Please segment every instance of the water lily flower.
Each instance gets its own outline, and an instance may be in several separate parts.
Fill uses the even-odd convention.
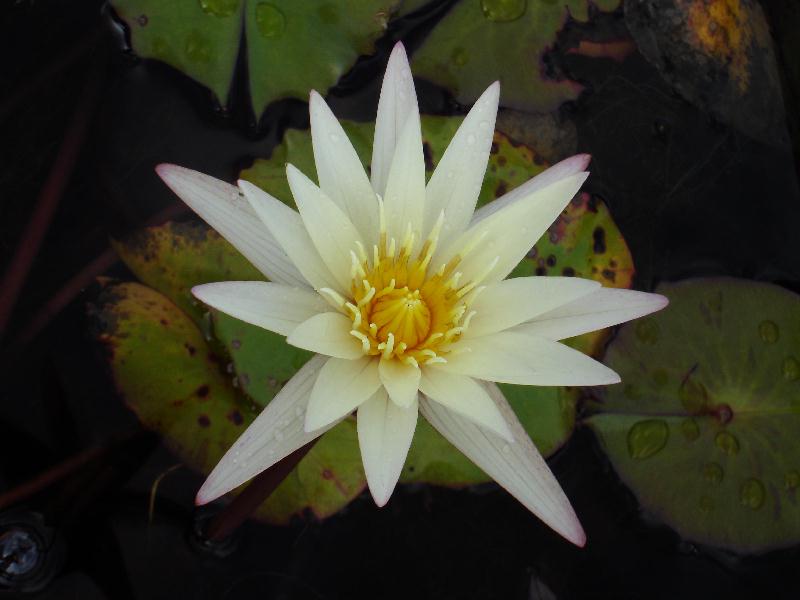
[[[390,57],[379,100],[369,178],[339,122],[318,93],[310,92],[310,122],[319,185],[290,164],[286,172],[298,212],[244,180],[236,187],[185,168],[163,164],[156,170],[169,187],[264,273],[270,282],[222,282],[196,286],[192,293],[205,304],[244,321],[286,336],[288,343],[317,353],[282,389],[218,463],[197,494],[197,504],[208,503],[235,488],[356,412],[358,437],[368,486],[377,505],[384,506],[397,484],[420,412],[442,435],[550,527],[575,544],[583,546],[586,536],[565,494],[495,383],[581,387],[618,383],[619,376],[607,367],[558,341],[635,318],[663,308],[667,299],[655,294],[604,288],[595,281],[571,277],[507,277],[568,203],[587,177],[588,155],[570,157],[481,209],[475,209],[491,146],[500,90],[497,82],[488,87],[465,118],[427,184],[416,94],[404,48],[398,43]]]

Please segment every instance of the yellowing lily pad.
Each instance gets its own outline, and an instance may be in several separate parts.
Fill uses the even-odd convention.
[[[224,365],[225,359],[212,351],[200,329],[179,307],[159,292],[138,283],[125,283],[108,286],[89,309],[98,340],[104,344],[114,380],[126,402],[145,426],[161,434],[165,444],[190,467],[207,474],[261,410],[237,391]],[[258,517],[273,523],[285,523],[294,515],[309,509],[320,518],[333,514],[364,490],[365,484],[353,419],[343,422],[324,435],[257,513]]]
[[[449,89],[461,104],[472,104],[489,84],[498,79],[502,86],[501,102],[503,106],[531,112],[550,112],[564,102],[576,99],[582,88],[578,83],[567,79],[556,79],[547,77],[543,57],[555,43],[557,36],[570,18],[583,22],[589,21],[589,7],[611,12],[620,6],[621,0],[496,0],[462,0],[455,4],[431,32],[413,57],[413,70],[416,75]]]
[[[655,315],[626,325],[609,347],[605,362],[621,375],[623,383],[606,389],[596,414],[588,419],[621,479],[634,491],[642,506],[689,539],[745,553],[760,552],[800,542],[800,314],[800,296],[774,285],[719,277],[662,285],[657,291],[670,298],[670,307]]]
[[[193,0],[113,0],[112,4],[120,17],[128,26],[133,50],[142,57],[158,59],[175,67],[210,88],[221,102],[226,102],[236,63],[242,30],[246,36],[248,77],[253,109],[258,116],[274,100],[290,97],[306,99],[309,89],[327,90],[353,65],[359,55],[372,53],[374,41],[383,33],[398,0]],[[307,57],[301,64],[286,57]]]

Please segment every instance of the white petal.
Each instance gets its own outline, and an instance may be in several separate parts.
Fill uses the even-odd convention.
[[[325,427],[309,432],[304,431],[304,415],[314,383],[321,368],[325,361],[323,357],[316,356],[311,358],[279,392],[226,453],[210,474],[197,494],[196,503],[200,505],[210,502],[245,482],[319,436],[335,425],[337,421],[329,422]]]
[[[392,401],[401,407],[408,407],[415,401],[419,387],[421,373],[419,368],[412,365],[408,365],[395,359],[381,360],[379,366],[379,373],[381,380],[389,395]]]
[[[357,249],[356,242],[365,243],[353,224],[340,208],[317,186],[293,165],[287,164],[287,176],[290,187],[304,224],[313,243],[322,259],[339,284],[348,290],[351,283],[350,273],[352,264],[351,253]]]
[[[386,221],[388,236],[397,240],[398,246],[403,240],[410,223],[412,231],[418,234],[422,230],[425,206],[425,167],[421,135],[419,115],[411,115],[406,120],[404,127],[398,140],[389,174],[384,197]]]
[[[503,330],[530,320],[539,315],[588,294],[601,287],[600,283],[592,280],[570,277],[521,277],[497,282],[486,287],[469,307],[469,311],[476,310],[464,337],[474,337]]]
[[[475,212],[472,221],[472,225],[493,214],[502,208],[554,183],[560,180],[585,171],[591,159],[589,154],[580,154],[568,158],[547,169],[538,175],[499,198],[483,206]]]
[[[286,205],[251,183],[240,179],[239,186],[253,210],[277,241],[305,279],[316,289],[330,287],[340,292],[344,289],[340,287],[316,250],[299,214]]]
[[[552,529],[576,545],[583,546],[587,538],[567,498],[546,463],[532,443],[499,389],[494,384],[487,384],[487,389],[512,430],[516,441],[510,444],[500,437],[439,404],[423,397],[420,402],[420,411],[437,430],[464,454]]]
[[[445,250],[434,259],[434,265],[445,262],[458,253],[463,259],[457,268],[462,274],[462,281],[467,282],[477,278],[488,283],[504,279],[534,245],[577,192],[589,174],[580,173],[561,180],[511,204],[473,225]]]
[[[390,55],[381,90],[376,120],[371,167],[371,180],[374,191],[382,196],[385,194],[386,186],[397,143],[408,118],[419,119],[417,100],[408,60],[402,43],[398,42]]]
[[[564,339],[641,317],[664,308],[668,303],[668,299],[658,294],[619,289],[601,288],[594,292],[569,303],[537,316],[531,321],[514,329],[525,334],[540,336],[555,340]]]
[[[510,442],[514,441],[513,435],[505,419],[483,386],[470,377],[448,373],[440,369],[426,368],[423,373],[419,389],[430,399],[465,417],[474,423],[490,430]]]
[[[385,390],[381,389],[359,407],[357,414],[357,430],[362,459],[370,491],[377,505],[384,506],[388,501],[397,483],[410,447],[415,429],[418,415],[418,404],[416,399],[407,407],[400,407],[394,402],[390,401]]]
[[[296,288],[274,283],[251,281],[233,281],[199,285],[192,288],[192,293],[205,304],[243,321],[286,336],[300,324],[316,314],[329,310],[328,303],[316,293],[306,288]]]
[[[156,167],[156,172],[172,191],[177,195],[195,212],[238,250],[269,279],[279,283],[296,286],[306,286],[307,282],[274,238],[239,193],[236,187],[207,175],[172,164],[161,164]]]
[[[438,164],[426,188],[425,226],[423,231],[427,233],[432,229],[442,210],[446,213],[440,237],[440,244],[444,245],[465,231],[472,217],[485,174],[492,142],[500,92],[500,82],[494,82],[478,99],[462,123]]]
[[[305,429],[311,431],[323,427],[348,415],[377,391],[380,385],[376,360],[370,357],[364,357],[357,360],[329,359],[322,368],[312,391],[306,412]]]
[[[313,90],[310,95],[310,120],[313,150],[320,187],[329,198],[334,201],[356,227],[369,246],[377,242],[379,225],[378,214],[378,203],[363,166],[346,133],[322,97]]]
[[[588,386],[618,383],[621,379],[614,371],[591,358],[569,347],[554,341],[512,331],[503,331],[464,341],[460,345],[468,346],[472,351],[447,355],[447,363],[432,365],[427,368],[438,368],[453,373],[458,373],[484,380],[505,383],[528,385]]]
[[[291,345],[325,355],[351,360],[363,356],[363,351],[361,343],[349,333],[353,329],[352,320],[340,313],[330,312],[322,312],[309,318],[297,326],[287,337],[287,342]]]

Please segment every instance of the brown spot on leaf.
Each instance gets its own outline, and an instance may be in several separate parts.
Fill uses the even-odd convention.
[[[538,276],[543,276],[547,274],[547,269],[544,267],[537,267],[534,273]]]
[[[234,409],[234,410],[230,411],[227,415],[228,420],[232,422],[233,424],[238,426],[242,424],[244,420],[241,414],[238,410]]]
[[[205,428],[209,427],[211,423],[210,419],[207,415],[203,414],[202,414],[200,415],[199,415],[197,420],[199,425],[204,428]]]
[[[185,341],[184,346],[189,354],[190,356],[194,356],[196,353],[196,348],[192,345]]]
[[[209,385],[205,384],[199,386],[196,391],[195,394],[200,398],[205,398],[209,395],[210,389]]]
[[[616,277],[616,272],[612,270],[608,269],[604,269],[602,272],[603,277],[608,280],[612,282],[614,282]]]
[[[237,339],[232,339],[231,344],[232,349],[237,350],[242,347],[241,346],[241,341]]]
[[[498,198],[504,195],[507,191],[507,186],[505,182],[500,182],[497,186],[495,190],[495,198]]]
[[[571,277],[575,275],[575,270],[571,267],[564,267],[562,271],[563,276]]]
[[[551,254],[547,257],[546,262],[547,266],[551,267],[555,266],[557,261],[555,256]]]
[[[593,234],[593,251],[597,254],[603,254],[606,250],[605,230],[599,226],[594,229]]]
[[[499,147],[498,143],[493,141],[491,145],[490,153],[493,154],[497,154],[499,151]]]
[[[169,323],[165,318],[161,318],[160,320],[160,324],[165,327],[169,325]]]

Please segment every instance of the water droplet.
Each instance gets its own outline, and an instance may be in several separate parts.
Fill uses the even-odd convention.
[[[800,363],[794,356],[790,356],[785,358],[782,364],[782,376],[788,381],[794,381],[800,378]]]
[[[481,6],[484,16],[489,20],[495,22],[506,22],[513,21],[521,17],[525,13],[527,6],[527,0],[481,0]]]
[[[663,420],[653,419],[636,422],[630,429],[627,436],[627,443],[630,456],[635,459],[645,459],[651,457],[661,451],[666,444],[669,436],[669,429],[667,424]]]
[[[479,129],[484,130],[488,128],[490,126],[489,125],[488,121],[487,121],[486,121],[483,120],[478,123]]]
[[[694,441],[699,437],[700,433],[699,427],[695,419],[687,418],[682,421],[680,425],[681,432],[685,438],[689,441]]]
[[[800,474],[797,470],[793,470],[786,473],[784,479],[784,489],[788,491],[792,491],[800,486]]]
[[[765,490],[763,484],[757,479],[751,478],[744,481],[740,488],[740,501],[742,505],[751,509],[756,510],[760,508],[763,505],[765,497]]]
[[[272,38],[281,36],[285,29],[286,24],[284,15],[282,11],[272,4],[267,2],[261,2],[256,7],[255,14],[256,24],[260,34],[265,38]]]
[[[638,321],[636,327],[636,335],[640,342],[651,345],[656,343],[658,339],[660,331],[660,328],[657,322],[652,318],[646,318]]]
[[[728,455],[736,455],[739,451],[739,443],[737,438],[732,434],[726,431],[720,431],[715,437],[715,445]]]
[[[331,133],[329,136],[331,142],[336,143],[340,140],[340,136],[339,135],[335,133]]]
[[[318,8],[318,14],[322,22],[326,24],[337,24],[340,20],[339,9],[335,5],[326,3],[322,5]]]
[[[681,384],[678,394],[682,404],[687,411],[692,414],[699,414],[705,411],[708,401],[708,393],[704,385],[690,376],[685,379]]]
[[[452,179],[454,176],[454,175],[453,171],[448,171],[446,175],[448,179]]]
[[[221,18],[230,16],[237,12],[241,0],[199,0],[200,8],[207,14]]]
[[[196,30],[191,30],[187,36],[184,48],[185,55],[190,62],[201,64],[207,64],[212,62],[213,56],[210,43],[203,34]]]
[[[708,463],[703,467],[702,472],[703,478],[708,482],[712,484],[717,485],[721,483],[724,477],[724,470],[718,463]]]
[[[765,320],[760,323],[758,329],[761,340],[765,343],[771,344],[777,342],[779,338],[779,328],[773,321]]]
[[[668,382],[669,376],[666,370],[662,369],[656,369],[652,371],[651,376],[652,381],[655,387],[660,388],[664,387]]]
[[[456,47],[452,52],[450,57],[451,61],[455,66],[459,67],[463,67],[467,63],[469,58],[466,50],[462,47]]]
[[[702,496],[699,503],[700,509],[703,513],[709,513],[714,509],[715,505],[714,500],[710,497],[706,496]]]
[[[474,145],[476,141],[476,137],[473,133],[469,133],[467,137],[467,144],[470,146]]]
[[[506,444],[502,447],[502,451],[505,455],[506,454],[510,453],[510,445]]]

